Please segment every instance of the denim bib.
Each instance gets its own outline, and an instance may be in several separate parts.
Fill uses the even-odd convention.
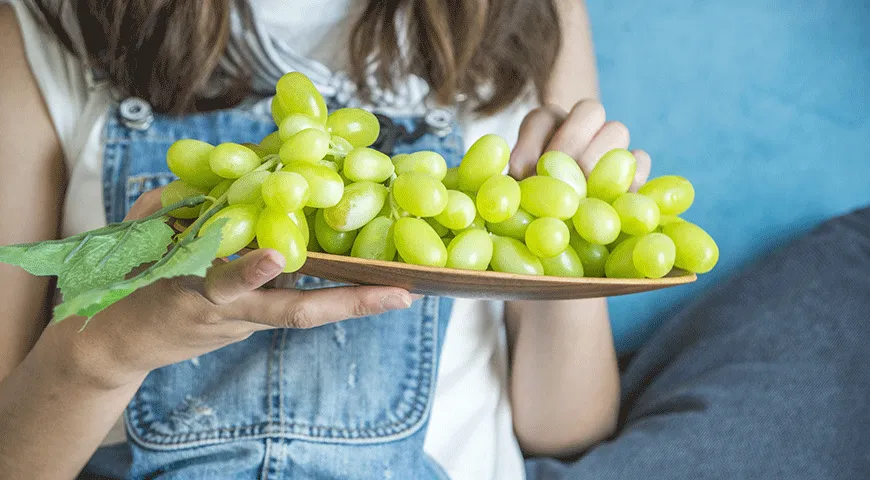
[[[256,333],[246,340],[195,359],[155,370],[149,374],[127,409],[124,417],[133,457],[130,478],[373,479],[447,478],[442,469],[423,453],[423,443],[434,393],[438,361],[452,305],[448,298],[426,297],[407,309],[306,330],[281,329]],[[154,114],[146,102],[130,98],[109,112],[105,131],[104,194],[107,221],[120,221],[141,193],[166,184],[177,178],[167,169],[165,155],[173,141],[192,137],[215,145],[224,142],[257,142],[276,128],[263,102],[234,109],[177,117]],[[381,142],[393,154],[427,149],[440,152],[451,166],[457,166],[462,154],[462,139],[454,120],[444,124],[444,118],[381,118],[386,127]],[[322,288],[336,285],[323,279],[301,277],[298,288]]]

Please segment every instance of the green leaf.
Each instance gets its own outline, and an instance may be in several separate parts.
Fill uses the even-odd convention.
[[[203,277],[215,258],[221,239],[221,225],[206,231],[199,237],[188,236],[171,250],[159,261],[135,277],[106,286],[90,290],[68,298],[54,309],[55,321],[59,322],[71,316],[83,316],[89,319],[106,308],[137,290],[162,279],[192,275]],[[220,220],[221,224],[227,220]]]

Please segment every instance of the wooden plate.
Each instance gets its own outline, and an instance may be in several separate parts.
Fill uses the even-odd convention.
[[[307,261],[300,270],[302,274],[348,284],[395,286],[404,288],[414,293],[462,298],[479,298],[499,300],[547,300],[607,297],[649,291],[691,283],[697,279],[696,275],[676,269],[668,276],[660,279],[626,279],[553,277],[509,274],[489,271],[475,271],[419,266],[401,263],[370,260],[330,254],[309,252]]]

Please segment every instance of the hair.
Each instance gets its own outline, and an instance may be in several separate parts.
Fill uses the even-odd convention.
[[[365,79],[372,72],[380,87],[392,87],[397,76],[415,74],[427,81],[436,101],[450,105],[460,93],[473,101],[477,111],[489,114],[505,108],[534,86],[539,96],[543,95],[560,48],[560,25],[555,0],[369,0],[363,15],[353,29],[350,42],[350,73],[363,95],[369,95],[371,86]],[[86,61],[106,74],[114,87],[125,93],[147,99],[159,112],[182,113],[230,107],[251,93],[250,77],[244,74],[222,85],[218,92],[204,97],[205,87],[213,77],[229,40],[231,11],[243,0],[204,0],[200,2],[173,0],[32,0],[47,26],[69,50],[83,56]],[[83,45],[79,49],[73,39],[75,35],[62,20],[65,8],[70,8],[76,18]],[[408,49],[400,47],[400,35],[407,39]],[[399,17],[403,14],[407,20],[401,30]]]

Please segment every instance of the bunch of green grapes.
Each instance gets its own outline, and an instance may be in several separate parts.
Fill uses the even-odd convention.
[[[556,151],[545,152],[537,162],[537,175],[518,181],[505,174],[510,154],[509,144],[497,135],[484,135],[471,146],[458,167],[448,169],[445,159],[436,152],[422,151],[390,157],[370,147],[379,136],[379,123],[373,114],[363,109],[343,108],[329,113],[322,97],[307,77],[294,71],[279,79],[271,109],[278,129],[256,145],[227,143],[215,146],[196,140],[179,140],[168,150],[167,163],[178,179],[166,187],[161,198],[164,205],[205,193],[209,201],[199,207],[175,210],[173,216],[187,220],[209,215],[201,233],[224,218],[219,257],[229,256],[245,248],[272,248],[285,255],[287,273],[301,269],[309,251],[428,266],[534,275],[640,278],[660,278],[676,267],[699,274],[711,270],[719,258],[714,240],[698,226],[678,218],[694,201],[694,187],[683,177],[667,176],[651,180],[636,193],[628,192],[637,166],[631,152],[620,149],[607,153],[586,178],[573,158]]]

